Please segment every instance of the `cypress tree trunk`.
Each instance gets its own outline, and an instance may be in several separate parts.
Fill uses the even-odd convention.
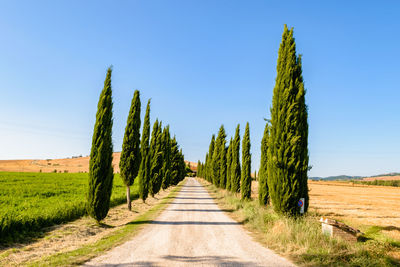
[[[241,195],[242,199],[251,199],[251,164],[250,143],[250,136],[249,123],[247,122],[245,130],[245,132],[242,143],[242,162],[241,183]]]
[[[239,155],[240,147],[240,126],[238,123],[238,125],[235,132],[235,136],[233,141],[232,154],[231,175],[231,191],[236,193],[240,191],[240,187],[241,171]]]
[[[149,176],[149,162],[148,162],[150,131],[150,100],[148,100],[144,121],[142,133],[141,145],[140,149],[141,153],[141,161],[139,173],[139,197],[145,202],[148,196]]]
[[[130,191],[130,186],[127,185],[126,188],[127,186],[127,194],[126,192],[127,202],[128,210],[131,210],[131,206]]]
[[[293,29],[289,30],[285,24],[279,52],[277,68],[277,74],[276,83],[274,89],[271,113],[271,121],[270,138],[268,152],[268,184],[270,195],[274,208],[277,212],[292,215],[298,215],[300,211],[298,205],[299,198],[305,198],[304,209],[306,212],[308,208],[308,187],[307,182],[308,160],[308,136],[307,107],[305,103],[305,92],[302,75],[301,56],[296,56],[296,48],[295,41],[293,37]]]
[[[102,91],[99,99],[95,125],[93,134],[89,165],[89,182],[87,200],[87,213],[98,222],[106,217],[109,209],[110,199],[112,191],[113,177],[112,155],[113,151],[112,138],[112,127],[113,123],[112,116],[112,93],[111,82],[112,68],[108,68],[103,90]]]
[[[269,127],[268,122],[265,127],[264,133],[261,144],[261,156],[260,167],[258,175],[259,187],[258,192],[259,204],[263,206],[263,205],[267,205],[269,200],[269,193],[267,181],[268,158],[267,153],[268,153],[269,131]]]
[[[232,139],[231,137],[229,144],[227,155],[227,170],[226,189],[229,190],[230,190],[231,184],[231,172],[232,154]]]
[[[140,126],[141,122],[140,117],[140,111],[141,105],[140,98],[140,94],[138,90],[135,90],[130,109],[125,130],[120,161],[119,165],[120,167],[120,176],[124,183],[127,187],[127,194],[130,193],[129,187],[133,184],[135,179],[138,174],[140,166],[141,161],[140,146]],[[127,195],[127,201],[128,209],[131,210],[131,204],[130,195]]]

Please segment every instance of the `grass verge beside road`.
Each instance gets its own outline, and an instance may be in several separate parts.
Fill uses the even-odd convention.
[[[229,213],[234,219],[243,223],[244,227],[250,231],[256,240],[283,256],[290,259],[295,263],[301,266],[399,266],[400,262],[396,256],[400,251],[400,247],[397,242],[385,238],[381,238],[380,232],[367,231],[363,242],[352,243],[341,239],[330,238],[321,233],[321,226],[318,221],[321,215],[314,212],[310,212],[306,215],[300,218],[289,218],[276,214],[271,207],[263,207],[259,206],[257,198],[250,201],[243,201],[236,195],[221,189],[217,188],[203,179],[199,179],[201,182],[214,197],[220,206],[226,210],[233,210]]]
[[[111,249],[129,240],[141,230],[148,223],[142,223],[150,221],[157,217],[167,206],[173,200],[180,190],[184,180],[177,186],[173,186],[157,195],[156,198],[151,198],[143,204],[140,200],[135,201],[132,213],[127,211],[125,205],[121,212],[122,205],[110,210],[111,214],[106,218],[103,231],[99,231],[97,224],[89,223],[89,219],[85,217],[73,222],[65,224],[60,228],[46,234],[46,236],[29,245],[10,249],[0,254],[0,265],[9,266],[74,266],[82,264],[87,261],[102,254]],[[74,229],[78,230],[80,234],[76,235],[69,229]],[[120,215],[132,218],[127,220]],[[53,250],[48,245],[55,246]]]
[[[153,220],[155,218],[160,214],[175,197],[180,190],[182,185],[186,181],[184,180],[177,186],[172,189],[170,193],[157,204],[137,217],[131,222],[112,232],[94,243],[85,245],[71,251],[57,253],[29,263],[25,266],[74,266],[82,264],[87,261],[127,241],[137,234],[145,225],[137,222]]]
[[[63,223],[74,220],[83,216],[86,214],[86,199],[88,179],[88,173],[24,173],[0,172],[0,244],[6,244],[14,242],[27,240],[28,237],[37,237],[42,235],[43,228],[57,224]],[[112,207],[126,202],[126,187],[122,182],[118,174],[115,173],[110,206]],[[131,199],[138,199],[138,181],[131,188]]]

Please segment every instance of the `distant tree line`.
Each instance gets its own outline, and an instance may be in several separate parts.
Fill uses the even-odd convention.
[[[276,83],[273,92],[272,106],[270,110],[270,119],[267,120],[261,144],[261,157],[258,178],[259,184],[258,197],[260,205],[267,205],[271,203],[276,212],[292,216],[299,215],[301,210],[307,212],[309,202],[307,178],[308,167],[308,113],[305,101],[305,90],[303,80],[301,55],[296,55],[296,46],[293,34],[293,28],[289,30],[285,24],[278,55]],[[234,139],[231,138],[228,147],[226,147],[226,135],[222,125],[216,138],[213,134],[209,147],[209,151],[206,155],[204,163],[199,162],[198,175],[220,187],[241,194],[241,199],[251,199],[251,183],[250,170],[251,162],[249,128],[248,122],[242,144],[242,166],[240,166],[239,157],[240,138],[238,125]]]
[[[148,100],[143,124],[142,135],[140,135],[141,121],[140,115],[141,109],[140,92],[136,90],[133,96],[127,120],[122,147],[121,157],[119,165],[121,178],[126,186],[127,207],[131,210],[130,188],[136,179],[139,179],[139,196],[144,202],[149,195],[154,196],[162,189],[166,189],[171,185],[175,185],[185,178],[186,170],[184,156],[175,137],[171,138],[169,125],[162,127],[162,122],[156,119],[150,138],[150,100]],[[112,155],[113,151],[112,136],[113,115],[112,110],[113,106],[111,81],[112,67],[108,68],[104,86],[99,99],[93,135],[89,167],[89,186],[87,198],[87,210],[89,215],[98,221],[105,218],[109,209],[114,175],[112,163]]]
[[[370,181],[354,180],[350,180],[350,182],[357,184],[370,185],[385,186],[400,187],[400,180],[376,180]]]

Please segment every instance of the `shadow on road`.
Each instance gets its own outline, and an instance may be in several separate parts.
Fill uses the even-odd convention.
[[[204,199],[213,200],[217,198],[205,197],[177,197],[174,199]]]
[[[255,267],[261,266],[251,262],[238,261],[236,258],[227,256],[181,256],[167,255],[162,257],[164,259],[170,261],[178,262],[193,263],[198,263],[214,265],[219,266],[231,266],[240,267],[244,266]]]
[[[178,205],[217,205],[214,203],[201,203],[185,202],[171,202],[171,204]]]
[[[239,225],[243,223],[235,222],[217,222],[189,221],[161,221],[153,220],[155,221],[149,220],[139,220],[141,221],[136,221],[128,223],[129,224],[149,224],[168,225]]]
[[[234,210],[230,209],[167,209],[167,211],[175,211],[192,212],[231,212]]]

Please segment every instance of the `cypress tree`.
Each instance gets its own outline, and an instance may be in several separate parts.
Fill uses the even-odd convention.
[[[169,130],[169,126],[168,126],[164,128],[162,136],[163,154],[163,164],[162,171],[163,175],[162,180],[162,189],[165,189],[164,190],[168,188],[170,184],[171,168],[171,163],[170,159],[171,153],[171,140]]]
[[[204,165],[202,173],[202,177],[201,175],[202,178],[206,178],[206,176],[208,165],[209,159],[209,155],[210,154],[206,153],[206,156]]]
[[[179,160],[180,162],[179,154],[179,150],[177,142],[175,136],[174,137],[171,141],[171,184],[175,185],[178,183],[179,171],[179,167],[180,165]]]
[[[304,211],[308,210],[308,187],[307,182],[308,160],[308,136],[307,107],[305,103],[305,90],[303,82],[301,56],[296,56],[296,47],[293,35],[293,28],[289,30],[285,24],[279,51],[276,82],[273,93],[273,98],[271,112],[271,124],[268,154],[268,184],[271,200],[275,210],[280,213],[292,215],[298,215],[300,211],[298,204],[300,198],[305,198]]]
[[[112,110],[113,105],[112,100],[112,93],[111,80],[112,70],[109,66],[107,73],[102,92],[101,92],[98,104],[92,142],[89,165],[89,182],[87,200],[87,213],[98,222],[106,217],[109,209],[110,199],[112,191],[113,179],[112,152],[113,154],[112,133],[113,117]]]
[[[140,156],[140,126],[141,122],[140,117],[140,108],[141,104],[140,99],[140,94],[138,90],[135,90],[130,109],[125,130],[119,166],[120,166],[120,176],[127,188],[127,194],[126,192],[127,200],[128,210],[131,210],[130,187],[134,182],[134,180],[138,174],[139,169],[141,160]]]
[[[254,174],[254,180],[257,181],[257,173],[255,169]]]
[[[213,170],[212,171],[213,165],[213,157],[215,142],[215,136],[213,133],[209,147],[208,159],[207,168],[206,180],[207,180],[210,182],[212,182],[212,178]]]
[[[226,185],[226,189],[229,190],[230,190],[231,184],[231,172],[232,154],[232,137],[230,140],[228,149],[227,154],[227,164]]]
[[[239,160],[240,153],[239,155],[240,147],[240,125],[238,124],[235,132],[235,136],[233,140],[232,154],[231,173],[231,191],[236,193],[240,191],[240,183],[241,175],[240,158]]]
[[[225,143],[226,141],[224,137],[223,142],[221,149],[221,153],[222,153],[220,161],[220,187],[225,189],[226,188],[227,178],[227,148],[225,147]]]
[[[222,124],[219,130],[218,135],[215,141],[212,164],[212,180],[214,184],[215,185],[221,187],[224,178],[221,175],[223,172],[221,167],[223,167],[223,159],[225,151],[225,140],[226,136],[225,132],[224,127]]]
[[[199,177],[200,177],[201,173],[202,165],[200,161],[201,160],[198,160],[197,167],[197,172],[196,176]]]
[[[261,143],[261,154],[260,167],[258,175],[258,179],[259,183],[258,192],[259,204],[263,206],[263,205],[267,205],[269,200],[269,193],[267,179],[268,181],[267,177],[268,171],[267,173],[268,165],[268,153],[269,131],[269,127],[268,122],[265,127],[264,134]]]
[[[139,173],[139,197],[145,202],[148,196],[148,189],[150,178],[150,172],[149,159],[148,161],[149,155],[149,150],[150,128],[150,100],[148,100],[143,126],[141,142],[140,150],[141,152],[141,161]]]
[[[152,135],[150,143],[149,161],[150,167],[150,175],[149,192],[152,197],[159,192],[161,184],[161,172],[162,162],[161,139],[161,126],[157,118],[153,126]]]
[[[242,199],[251,199],[251,164],[250,143],[250,136],[249,123],[247,122],[245,130],[245,133],[242,142],[242,162],[241,183],[241,195]]]

